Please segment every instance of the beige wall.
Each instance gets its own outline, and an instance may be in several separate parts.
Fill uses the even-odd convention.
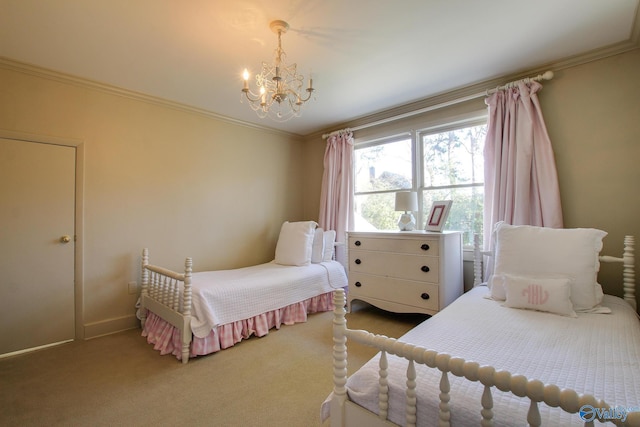
[[[621,242],[625,234],[631,234],[640,240],[640,195],[638,191],[640,178],[640,49],[557,72],[554,78],[541,93],[540,98],[547,126],[554,148],[559,177],[564,218],[566,227],[595,227],[606,231],[610,234],[605,239],[604,251],[621,253]],[[619,290],[611,285],[618,277],[615,269],[603,264],[601,278],[606,291],[619,294]],[[640,258],[637,254],[636,271]]]
[[[139,279],[139,258],[142,247],[149,246],[153,262],[179,269],[185,256],[193,256],[196,270],[238,267],[271,260],[280,224],[283,220],[317,219],[323,165],[324,141],[316,135],[302,143],[289,135],[238,125],[168,105],[131,98],[70,81],[10,68],[0,68],[0,130],[70,139],[82,143],[84,155],[83,230],[83,276],[78,279],[84,295],[83,321],[87,337],[135,325],[133,306],[137,297],[127,293],[127,282]],[[554,79],[546,84],[540,96],[558,167],[566,227],[595,227],[609,231],[604,250],[620,253],[620,242],[625,234],[640,236],[640,201],[636,187],[640,182],[640,79],[640,50],[557,71]],[[442,115],[459,116],[483,107],[478,100],[410,119],[413,127],[439,119]],[[617,277],[611,268],[603,268],[604,289],[620,294],[612,284]],[[386,125],[390,133],[400,124]]]
[[[84,297],[84,334],[89,337],[135,325],[134,306],[137,296],[128,294],[127,285],[130,280],[140,282],[140,254],[143,247],[150,247],[151,262],[177,269],[183,267],[185,255],[194,257],[194,270],[230,268],[270,261],[274,255],[275,244],[282,221],[303,219],[302,159],[304,155],[302,142],[286,134],[237,125],[167,105],[130,98],[86,85],[6,68],[0,68],[0,130],[69,139],[81,142],[84,154],[83,231],[79,248],[83,248],[83,277],[78,278]]]
[[[604,252],[621,256],[623,235],[631,234],[640,240],[640,196],[637,189],[640,182],[640,49],[626,53],[557,71],[553,80],[546,82],[539,97],[556,157],[566,227],[592,227],[606,230],[609,234],[605,241]],[[391,134],[400,130],[419,129],[447,117],[459,117],[484,108],[482,99],[474,100],[405,120],[355,132],[357,139],[380,133]],[[322,160],[325,142],[317,135],[306,139],[307,170],[313,171]],[[305,193],[305,212],[317,212],[321,180],[316,177],[309,177]],[[618,269],[603,265],[600,277],[606,292],[621,295],[621,289],[616,282],[619,278]],[[638,255],[636,270],[640,260]]]

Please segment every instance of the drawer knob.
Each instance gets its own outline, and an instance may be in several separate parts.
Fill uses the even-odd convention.
[[[356,283],[355,281],[355,285],[356,287],[360,287],[362,286],[361,282],[357,281]]]
[[[421,271],[425,272],[429,272],[430,270],[430,268],[429,267],[425,265],[426,266],[422,266],[421,269]]]
[[[361,246],[361,241],[357,240],[354,242],[355,247],[356,246]]]
[[[355,262],[355,264],[359,264],[357,265],[361,264],[362,261],[360,259],[356,259]]]
[[[421,296],[422,299],[427,300],[430,298],[429,294],[427,293],[422,293]]]
[[[421,247],[422,250],[426,251],[430,249],[430,246],[427,244],[422,244]]]

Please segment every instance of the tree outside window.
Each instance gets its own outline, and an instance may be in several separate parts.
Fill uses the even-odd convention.
[[[397,223],[399,215],[395,212],[395,192],[403,190],[409,190],[413,188],[413,172],[414,168],[412,143],[412,139],[406,137],[399,140],[393,140],[375,144],[357,146],[354,151],[355,209],[355,226],[357,231],[374,230],[390,230],[397,229]]]
[[[423,133],[419,134],[422,144],[422,184],[420,189],[423,199],[422,206],[427,215],[433,201],[442,200],[454,200],[445,228],[447,230],[456,230],[464,232],[463,241],[464,245],[473,245],[473,233],[482,233],[483,222],[484,178],[484,162],[483,153],[486,134],[486,124],[437,133]]]

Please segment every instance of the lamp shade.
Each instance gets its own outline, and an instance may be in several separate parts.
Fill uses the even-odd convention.
[[[418,211],[418,206],[417,193],[412,191],[403,191],[395,193],[395,211]]]

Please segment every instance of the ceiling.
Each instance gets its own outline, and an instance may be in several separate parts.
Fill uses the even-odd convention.
[[[171,101],[233,119],[305,136],[362,117],[459,88],[527,70],[621,43],[637,43],[638,0],[406,0],[400,1],[378,0],[234,0],[0,0],[0,57]],[[296,63],[301,74],[312,74],[317,98],[306,105],[302,116],[283,123],[260,118],[241,100],[242,70],[259,71],[262,61],[271,61],[278,39],[268,26],[273,19],[287,20],[291,28],[281,39],[289,63]]]

